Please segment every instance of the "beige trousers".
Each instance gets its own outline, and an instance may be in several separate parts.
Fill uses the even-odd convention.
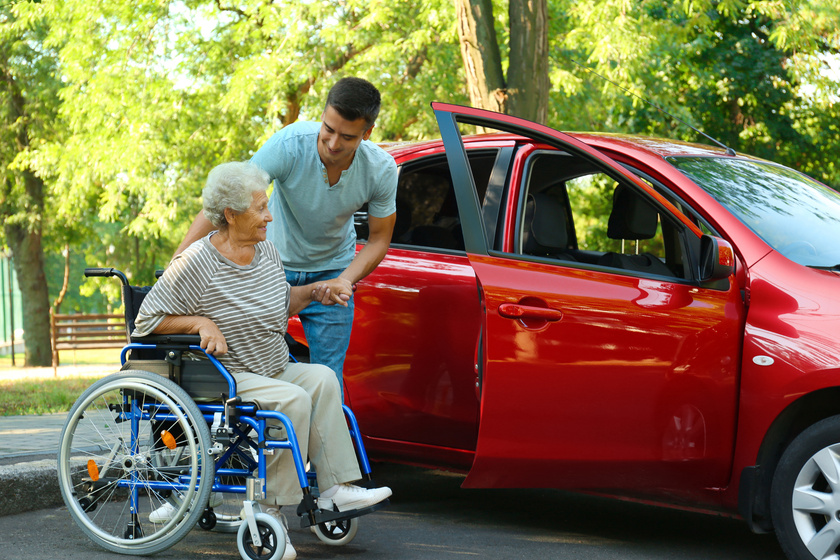
[[[283,371],[271,377],[244,372],[233,374],[237,384],[237,393],[246,402],[255,402],[263,410],[275,410],[288,415],[295,430],[304,464],[309,459],[316,470],[319,488],[326,489],[336,484],[351,482],[361,478],[358,462],[341,405],[341,392],[335,373],[325,366],[314,364],[290,363]],[[278,506],[299,504],[302,494],[291,451],[277,449],[273,455],[266,455],[266,499],[261,502]]]

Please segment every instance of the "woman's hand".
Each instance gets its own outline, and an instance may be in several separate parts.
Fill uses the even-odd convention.
[[[206,318],[199,327],[198,332],[201,338],[200,346],[209,354],[217,356],[227,353],[228,349],[225,338],[214,322]]]
[[[217,326],[211,319],[201,316],[184,316],[166,315],[154,330],[154,334],[199,334],[201,339],[200,347],[210,354],[218,356],[227,353],[228,349],[225,338]]]

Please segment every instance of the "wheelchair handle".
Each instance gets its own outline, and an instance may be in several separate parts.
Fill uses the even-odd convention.
[[[123,272],[114,268],[103,268],[96,267],[92,268],[85,268],[84,273],[84,277],[111,277],[115,276],[119,278],[123,285],[127,286],[129,283],[127,278]]]

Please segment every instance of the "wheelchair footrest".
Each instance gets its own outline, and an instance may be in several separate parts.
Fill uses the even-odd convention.
[[[312,525],[316,525],[329,522],[346,520],[362,516],[373,512],[383,508],[390,504],[390,500],[386,499],[380,502],[365,508],[349,510],[343,512],[317,509],[311,513],[316,522],[312,523],[310,519],[310,512],[304,508],[303,502],[299,506],[297,512],[301,519],[301,528],[306,528]]]

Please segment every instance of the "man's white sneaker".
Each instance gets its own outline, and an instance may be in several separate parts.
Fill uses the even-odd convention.
[[[383,487],[372,489],[367,489],[357,486],[349,484],[340,484],[335,493],[328,497],[324,497],[323,493],[318,499],[318,505],[319,509],[332,511],[335,507],[341,512],[369,507],[383,501],[392,495],[391,489],[387,487]]]
[[[224,502],[224,497],[222,493],[218,492],[211,492],[209,500],[208,507],[213,508],[220,506]]]
[[[284,553],[281,560],[294,560],[297,556],[296,551],[291,543],[289,535],[288,524],[285,515],[275,508],[266,508],[263,512],[273,517],[279,521],[283,527],[285,536],[286,546]]]
[[[149,517],[149,521],[156,524],[165,523],[171,520],[177,510],[172,504],[165,500],[161,506],[150,513]]]

